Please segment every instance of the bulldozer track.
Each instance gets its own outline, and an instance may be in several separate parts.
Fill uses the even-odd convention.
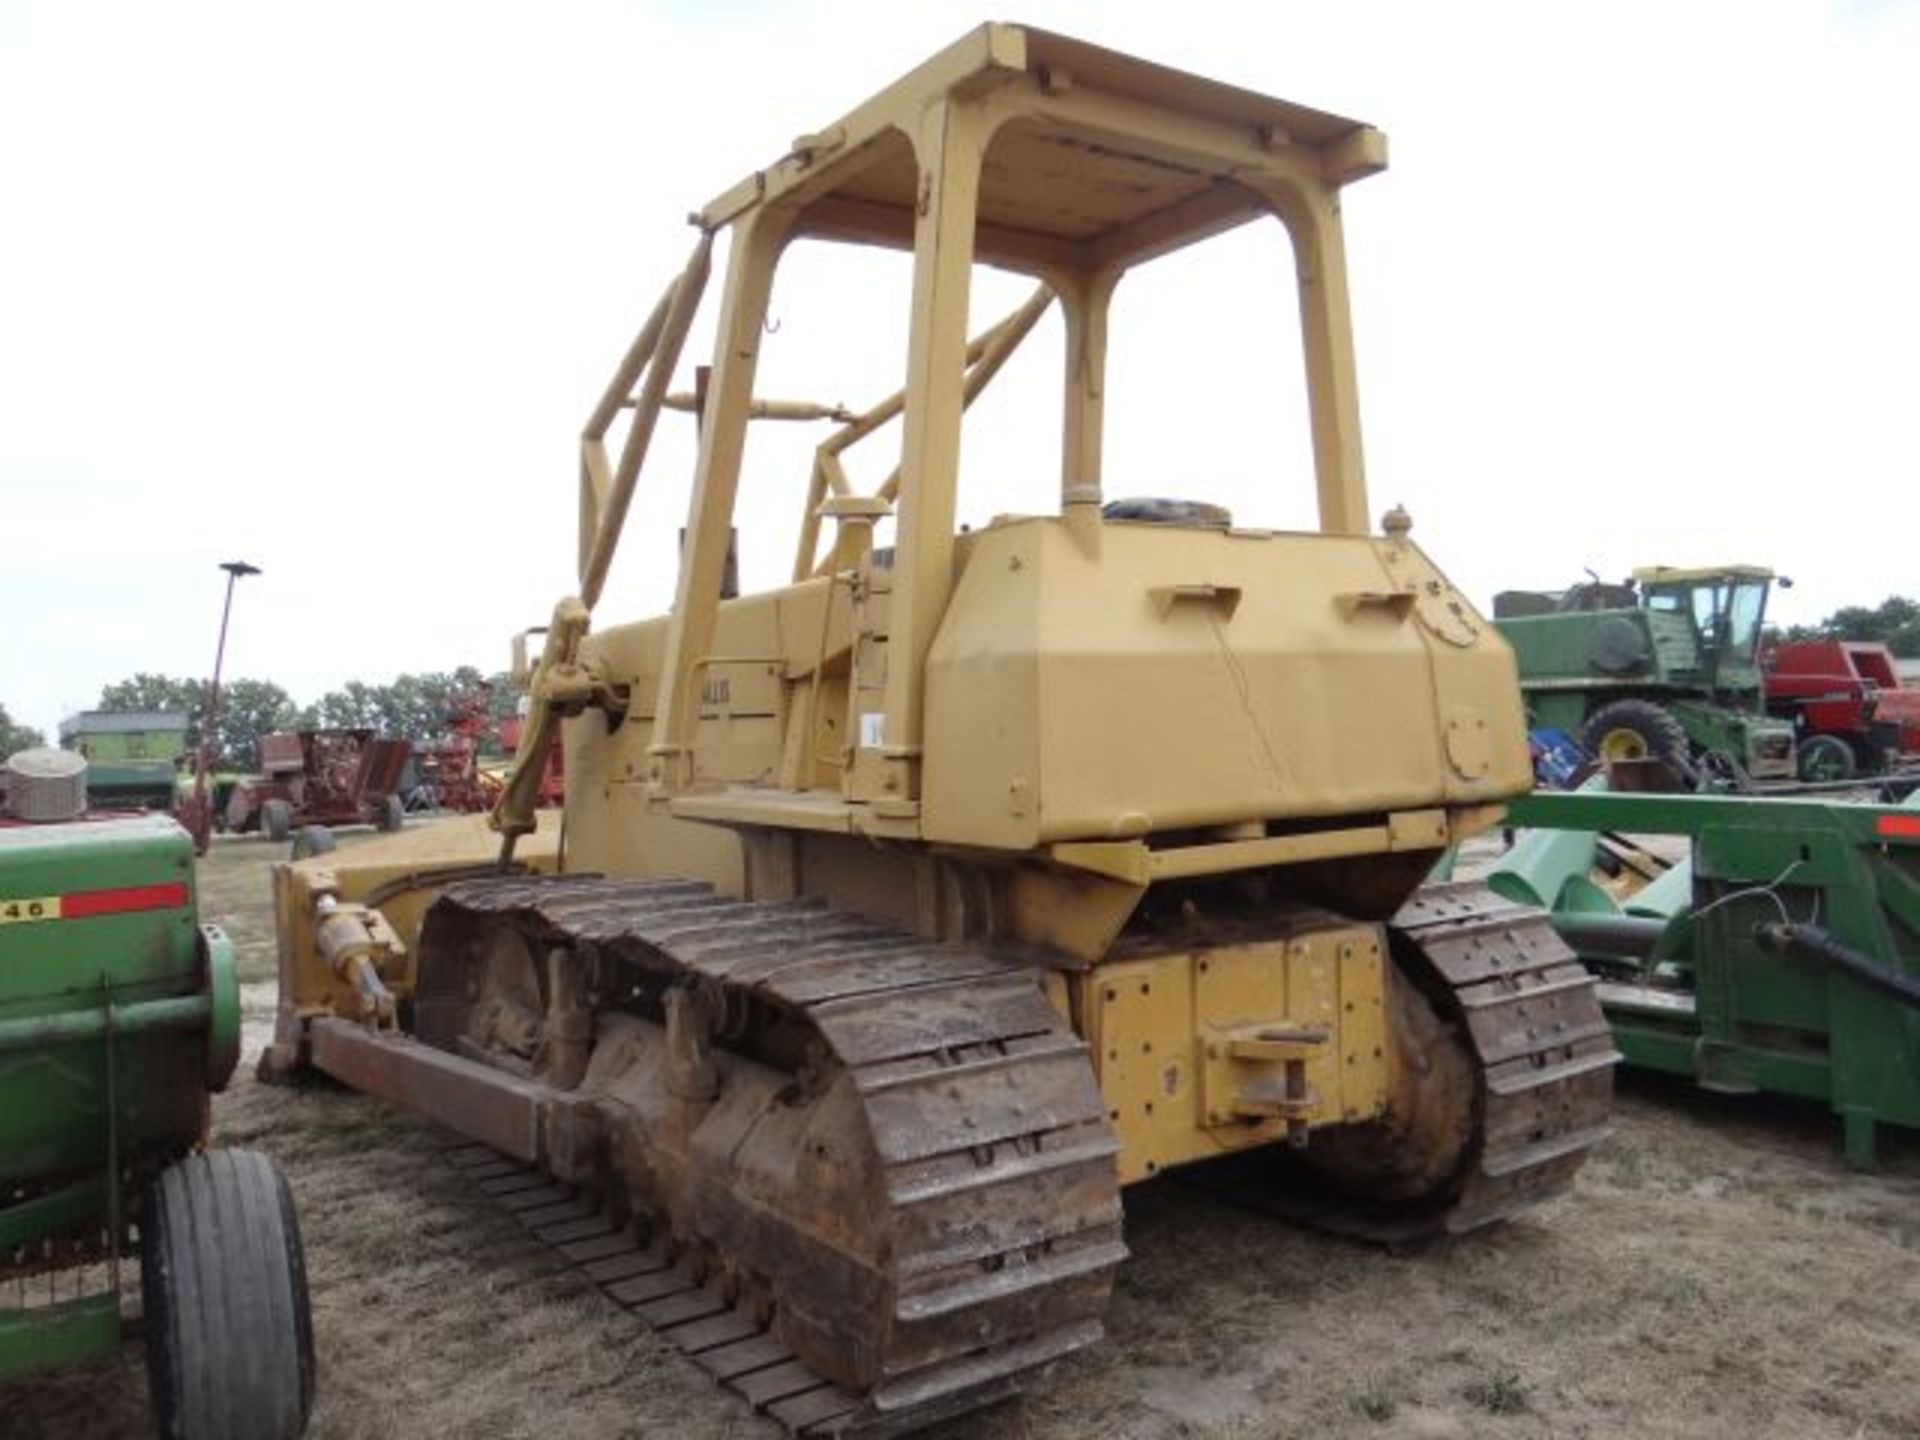
[[[1084,1047],[1050,1007],[1032,967],[976,947],[938,944],[812,903],[724,900],[703,884],[568,877],[479,881],[452,886],[435,912],[509,923],[547,943],[608,947],[672,982],[708,982],[737,997],[806,1020],[857,1085],[890,1206],[889,1271],[873,1290],[880,1382],[860,1394],[820,1374],[780,1339],[777,1317],[730,1285],[714,1239],[655,1226],[651,1244],[605,1210],[602,1196],[478,1145],[452,1151],[451,1161],[598,1286],[748,1403],[798,1435],[900,1434],[1001,1400],[1056,1360],[1100,1338],[1105,1300],[1124,1252],[1113,1133]]]
[[[1404,1245],[1477,1230],[1549,1199],[1567,1189],[1589,1152],[1609,1131],[1613,1069],[1621,1059],[1598,1001],[1595,981],[1557,934],[1545,912],[1511,903],[1475,881],[1426,886],[1407,901],[1391,922],[1397,958],[1416,952],[1425,974],[1413,976],[1464,1036],[1477,1074],[1475,1136],[1458,1172],[1440,1195],[1420,1204],[1373,1203],[1333,1186],[1307,1184],[1279,1187],[1257,1152],[1191,1176],[1191,1184],[1230,1203],[1380,1244]]]
[[[1434,1217],[1440,1228],[1455,1234],[1477,1229],[1548,1198],[1569,1186],[1592,1146],[1608,1134],[1613,1068],[1620,1061],[1591,976],[1557,935],[1546,912],[1512,904],[1477,882],[1458,882],[1417,891],[1395,917],[1394,930],[1414,942],[1448,992],[1478,1062],[1484,1087],[1477,1143],[1451,1204]]]
[[[1041,1366],[1099,1338],[1099,1328],[1055,1337],[1057,1349],[1035,1352],[1030,1364],[998,1383],[947,1391],[943,1403],[918,1405],[888,1414],[864,1413],[861,1398],[820,1377],[772,1334],[747,1305],[729,1301],[719,1281],[702,1279],[695,1265],[668,1245],[643,1243],[601,1210],[588,1189],[557,1183],[544,1171],[448,1133],[445,1160],[619,1307],[634,1315],[748,1405],[798,1435],[862,1437],[901,1434],[1009,1397]]]
[[[1051,1010],[1030,966],[978,948],[937,944],[808,902],[726,901],[701,884],[569,878],[470,882],[451,887],[442,906],[534,931],[543,941],[616,947],[671,977],[706,980],[806,1017],[855,1079],[882,1164],[896,1232],[884,1326],[907,1360],[863,1393],[829,1380],[783,1343],[767,1311],[735,1293],[708,1248],[660,1227],[645,1237],[608,1210],[597,1188],[564,1185],[542,1170],[473,1144],[452,1151],[449,1160],[615,1302],[639,1317],[752,1407],[800,1435],[898,1435],[1007,1398],[1051,1363],[1098,1339],[1111,1276],[1124,1258],[1113,1137],[1084,1047]],[[1590,978],[1541,916],[1469,882],[1423,889],[1394,918],[1396,936],[1416,946],[1426,973],[1418,978],[1464,1035],[1477,1069],[1476,1140],[1441,1200],[1406,1206],[1356,1204],[1252,1183],[1199,1183],[1231,1200],[1341,1233],[1393,1245],[1482,1227],[1562,1191],[1606,1129],[1615,1051]]]

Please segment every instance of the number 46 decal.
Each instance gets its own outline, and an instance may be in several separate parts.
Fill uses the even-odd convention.
[[[0,925],[60,920],[80,920],[92,917],[188,907],[191,897],[189,888],[183,881],[158,884],[113,888],[52,896],[0,899]]]
[[[0,924],[57,920],[61,917],[62,897],[51,896],[0,901]]]

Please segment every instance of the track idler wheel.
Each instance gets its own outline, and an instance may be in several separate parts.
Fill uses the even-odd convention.
[[[1478,1228],[1565,1190],[1608,1124],[1616,1052],[1590,976],[1539,910],[1512,905],[1479,884],[1464,882],[1423,888],[1401,909],[1390,929],[1392,961],[1387,987],[1392,1054],[1388,1111],[1380,1120],[1315,1136],[1304,1157],[1312,1170],[1331,1183],[1346,1207],[1314,1216],[1325,1225],[1390,1241]]]

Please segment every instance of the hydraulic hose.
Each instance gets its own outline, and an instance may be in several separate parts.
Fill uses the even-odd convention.
[[[1756,938],[1762,948],[1779,954],[1800,953],[1823,961],[1843,971],[1870,988],[1912,1007],[1920,1007],[1920,977],[1889,967],[1873,956],[1847,945],[1820,926],[1804,923],[1768,923],[1756,927]]]

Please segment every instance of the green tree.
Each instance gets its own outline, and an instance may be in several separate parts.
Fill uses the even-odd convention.
[[[214,769],[252,771],[258,768],[258,741],[263,734],[296,727],[300,714],[285,690],[272,681],[238,678],[222,684],[221,716],[209,759]],[[103,688],[98,708],[105,710],[158,710],[184,712],[189,718],[187,742],[189,755],[197,755],[206,706],[207,684],[198,678],[179,678],[143,672]]]
[[[42,732],[32,727],[14,723],[4,704],[0,704],[0,760],[23,750],[45,745],[45,738]]]
[[[370,686],[360,681],[349,681],[342,689],[328,692],[306,711],[306,722],[310,728],[382,728],[386,711],[385,687]]]
[[[434,674],[401,674],[385,690],[382,729],[389,734],[422,741],[437,738],[445,729],[444,703],[447,693],[442,677]]]
[[[450,672],[434,672],[400,676],[395,683],[395,704],[399,719],[409,728],[401,731],[412,738],[437,739],[450,735],[456,714],[477,702],[482,709],[490,709],[489,680],[473,666],[461,666]]]
[[[205,681],[196,678],[185,679],[140,671],[128,679],[103,687],[98,708],[113,711],[152,710],[197,713],[204,701]]]
[[[450,672],[406,673],[385,685],[369,685],[355,680],[323,696],[304,712],[314,726],[326,728],[369,728],[383,735],[429,742],[448,736],[455,711],[481,692],[491,682],[472,666],[461,666]],[[489,693],[487,703],[490,714],[497,698]]]
[[[265,735],[298,727],[299,712],[287,691],[274,682],[242,678],[223,685],[214,763],[219,769],[255,771],[259,768],[259,740]]]
[[[1815,625],[1787,627],[1782,637],[1789,641],[1836,639],[1884,643],[1897,657],[1920,658],[1920,602],[1905,597],[1891,596],[1872,607],[1857,605],[1842,607]]]

